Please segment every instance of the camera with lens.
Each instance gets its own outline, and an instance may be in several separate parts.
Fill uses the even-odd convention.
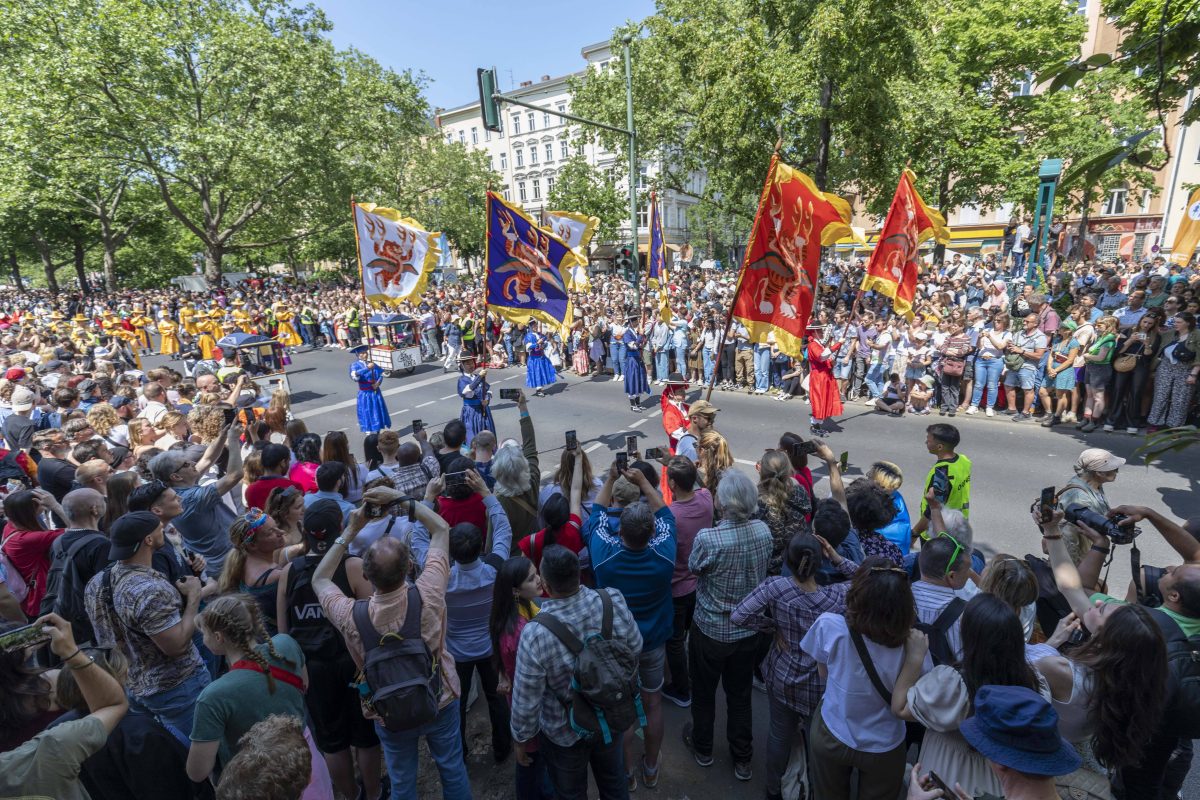
[[[388,516],[399,516],[404,513],[410,522],[415,520],[415,506],[416,502],[412,497],[404,496],[381,505],[368,502],[364,503],[367,519],[378,519]]]
[[[1064,509],[1065,520],[1073,524],[1081,524],[1093,529],[1107,537],[1115,544],[1122,545],[1131,544],[1141,531],[1136,526],[1121,526],[1128,517],[1119,514],[1110,518],[1079,504],[1072,504]]]

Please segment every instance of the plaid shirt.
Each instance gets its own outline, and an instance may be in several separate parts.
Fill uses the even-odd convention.
[[[754,631],[732,624],[730,616],[736,606],[765,579],[774,540],[766,523],[755,519],[738,524],[724,519],[718,526],[701,530],[696,536],[688,563],[690,571],[698,576],[694,622],[705,636],[720,642],[734,642],[755,635]]]
[[[558,746],[568,747],[580,740],[569,723],[567,710],[571,695],[570,684],[575,659],[570,652],[550,630],[536,623],[536,618],[521,631],[511,697],[511,732],[517,742],[527,742],[540,731]],[[569,597],[546,599],[539,612],[552,614],[583,640],[587,634],[598,633],[602,616],[602,602],[596,591],[582,586],[577,593]],[[617,590],[607,589],[613,601],[613,640],[624,640],[636,653],[642,650],[642,637],[622,595]]]
[[[767,579],[738,605],[731,617],[732,624],[754,631],[773,634],[773,644],[762,664],[763,676],[771,696],[776,697],[806,718],[810,718],[825,691],[825,681],[819,676],[816,661],[800,648],[800,642],[818,617],[825,612],[844,613],[845,599],[850,584],[848,580],[821,587],[813,592],[803,591],[791,578],[778,576]],[[845,558],[836,568],[846,578],[852,577],[859,565]]]

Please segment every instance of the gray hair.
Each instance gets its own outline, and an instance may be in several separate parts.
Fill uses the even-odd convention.
[[[148,464],[150,471],[154,478],[168,485],[172,485],[171,476],[179,471],[189,459],[180,451],[167,451],[154,456]]]
[[[646,546],[653,533],[655,524],[654,517],[647,504],[635,502],[623,510],[620,517],[620,534],[623,540],[632,547],[641,548]]]
[[[1034,304],[1045,304],[1047,299],[1044,293],[1034,292],[1027,298],[1029,303]]]
[[[520,448],[513,444],[506,443],[493,456],[491,473],[495,481],[494,493],[498,496],[518,496],[528,491],[530,487],[530,469],[528,461]]]
[[[950,534],[969,554],[972,549],[973,545],[973,531],[968,520],[959,510],[943,508],[941,514],[946,533]]]
[[[737,523],[748,521],[757,512],[758,491],[753,481],[739,470],[728,469],[723,474],[717,487],[717,500],[723,517]]]

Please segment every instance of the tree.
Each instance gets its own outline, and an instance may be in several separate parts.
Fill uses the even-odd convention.
[[[337,53],[325,37],[330,25],[313,7],[294,8],[285,0],[182,0],[172,3],[147,3],[136,0],[35,0],[6,8],[2,20],[24,44],[27,52],[17,75],[30,89],[29,102],[46,105],[42,113],[49,135],[113,142],[113,160],[152,179],[168,212],[198,239],[205,254],[207,277],[218,279],[225,255],[303,238],[328,220],[331,209],[348,201],[356,176],[370,169],[363,150],[386,137],[416,136],[422,129],[427,108],[411,75],[390,72],[359,53]]]
[[[620,190],[610,174],[606,174],[589,164],[584,156],[576,154],[572,156],[560,170],[546,200],[547,208],[553,210],[568,211],[596,217],[601,221],[594,238],[598,242],[618,242],[623,226],[627,226],[629,219],[628,197]]]

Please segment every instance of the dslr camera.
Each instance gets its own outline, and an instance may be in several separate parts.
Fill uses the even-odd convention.
[[[1127,517],[1119,514],[1109,518],[1080,504],[1072,504],[1064,509],[1065,520],[1073,524],[1082,524],[1103,534],[1115,544],[1120,545],[1131,544],[1140,533],[1140,529],[1134,526],[1121,526]]]

